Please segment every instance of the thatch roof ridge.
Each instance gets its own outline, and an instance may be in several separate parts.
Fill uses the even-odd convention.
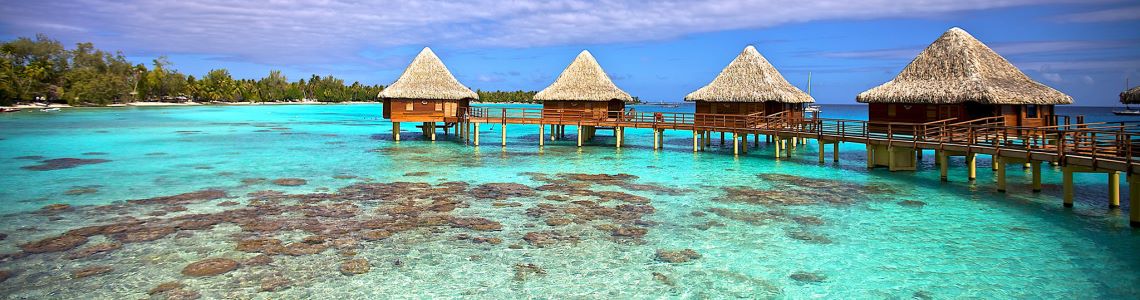
[[[688,101],[735,102],[754,102],[775,101],[787,103],[811,103],[815,101],[812,97],[787,81],[773,65],[750,44],[707,85],[687,95],[683,100]]]
[[[1125,104],[1140,104],[1140,86],[1137,86],[1130,89],[1128,89],[1120,93],[1120,101]]]
[[[606,101],[613,100],[632,101],[633,99],[630,95],[616,86],[588,50],[583,50],[568,66],[551,85],[536,94],[532,99],[542,101],[572,101],[576,100],[593,101]]]
[[[412,61],[396,81],[382,90],[378,95],[379,98],[386,99],[396,98],[417,99],[451,100],[470,99],[478,99],[478,94],[458,81],[429,47],[425,47]]]
[[[1070,104],[1074,101],[1067,95],[1031,79],[1008,61],[964,30],[955,27],[948,30],[926,48],[892,80],[859,94],[855,100],[864,103],[939,103],[944,104],[968,102],[976,102],[986,104]]]

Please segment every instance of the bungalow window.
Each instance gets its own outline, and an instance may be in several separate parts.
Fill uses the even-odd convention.
[[[443,103],[438,101],[436,101],[435,106],[435,111],[442,111],[443,109]]]
[[[938,111],[938,107],[933,105],[928,105],[926,110],[927,118],[928,119],[933,119],[937,118]]]
[[[1025,112],[1026,118],[1037,118],[1039,117],[1038,110],[1038,106],[1036,105],[1026,105],[1025,108]]]
[[[406,101],[405,110],[408,111],[413,111],[414,109],[414,102],[408,101],[407,103]]]
[[[887,113],[888,117],[895,117],[897,113],[896,110],[897,112],[896,104],[888,104],[887,109]]]

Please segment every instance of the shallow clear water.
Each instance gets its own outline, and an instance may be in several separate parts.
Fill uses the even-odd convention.
[[[501,223],[501,230],[479,231],[459,226],[417,226],[377,241],[360,240],[358,231],[323,236],[355,240],[359,245],[308,255],[274,255],[270,265],[244,265],[218,276],[191,277],[180,273],[188,263],[218,257],[241,261],[257,255],[236,249],[237,241],[258,237],[294,242],[313,234],[295,229],[250,233],[235,217],[206,230],[179,230],[150,241],[124,242],[120,249],[74,260],[66,257],[86,247],[112,240],[113,235],[95,235],[76,249],[3,258],[0,269],[13,274],[0,284],[0,295],[9,298],[143,298],[158,284],[175,281],[185,285],[180,291],[212,298],[536,297],[705,298],[1140,298],[1140,234],[1127,227],[1127,196],[1122,210],[1107,210],[1106,175],[1079,174],[1075,209],[1061,208],[1059,168],[1044,167],[1044,192],[1030,192],[1028,171],[1011,170],[1008,193],[997,193],[987,157],[981,157],[977,182],[966,182],[962,158],[951,160],[950,183],[940,182],[929,151],[916,173],[866,169],[862,144],[842,144],[840,163],[817,164],[815,143],[796,148],[793,158],[774,159],[767,144],[734,158],[730,145],[694,154],[689,132],[667,132],[666,150],[653,152],[649,130],[627,130],[627,146],[615,150],[612,136],[603,130],[587,147],[575,148],[572,127],[568,139],[537,147],[537,126],[508,126],[508,147],[499,147],[500,127],[483,125],[482,147],[466,146],[447,137],[431,143],[405,123],[402,143],[390,141],[390,123],[379,118],[380,105],[273,106],[75,109],[54,113],[27,112],[0,115],[0,234],[0,253],[19,253],[22,245],[86,226],[123,222],[129,216],[158,223],[189,214],[217,214],[250,206],[251,192],[273,190],[293,194],[332,192],[357,183],[423,182],[427,183],[464,182],[470,186],[444,198],[462,203],[448,216],[481,217]],[[567,225],[547,225],[548,216],[527,213],[542,204],[565,213],[583,205],[557,200],[590,200],[608,208],[629,202],[548,189],[532,190],[547,184],[577,186],[590,192],[619,191],[649,199],[654,211],[637,219],[579,218]],[[353,192],[342,190],[319,203],[356,203],[361,210],[349,219],[388,218],[392,202],[411,201],[423,205],[433,200],[390,190],[368,197],[397,200],[374,201],[338,199]],[[208,189],[224,190],[226,197],[176,205],[127,203],[122,201],[167,196]],[[481,199],[472,191],[484,183],[526,184],[528,192],[498,200]],[[109,161],[53,170],[25,169],[55,158],[103,159]],[[552,231],[578,238],[541,247],[522,238],[528,233]],[[680,264],[658,260],[657,250],[693,249],[701,257]],[[556,180],[577,174],[634,174],[618,183]],[[825,118],[863,118],[863,106],[824,106]],[[372,268],[365,274],[342,275],[340,263],[352,258],[366,258]],[[643,237],[615,236],[607,224],[648,229]],[[73,271],[92,266],[111,266],[110,272],[74,279]],[[289,283],[275,291],[261,291],[262,283],[285,277]],[[272,184],[278,178],[302,178],[308,182],[295,187]],[[502,244],[474,243],[463,236],[501,238]],[[639,106],[639,110],[691,111],[691,105],[674,108]],[[61,202],[72,207],[54,213],[40,208]],[[282,218],[335,221],[290,212]]]

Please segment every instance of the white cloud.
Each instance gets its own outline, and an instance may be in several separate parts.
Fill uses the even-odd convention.
[[[1129,21],[1140,20],[1140,6],[1134,6],[1130,7],[1126,7],[1103,10],[1088,12],[1063,15],[1056,18],[1057,21],[1064,22],[1086,23],[1099,22],[1108,22]]]
[[[758,28],[790,23],[823,20],[932,16],[948,13],[1056,2],[1085,2],[1078,0],[922,0],[911,1],[877,0],[848,1],[812,0],[794,2],[775,0],[683,1],[554,0],[549,2],[480,0],[470,1],[361,1],[339,0],[313,1],[291,0],[250,1],[209,0],[61,0],[57,1],[12,1],[0,8],[0,33],[29,36],[41,32],[67,40],[96,42],[100,47],[156,54],[203,53],[268,64],[374,63],[359,53],[367,49],[424,45],[522,47],[660,40],[697,33],[746,28]]]
[[[1047,81],[1055,83],[1060,83],[1064,81],[1062,77],[1059,73],[1042,73],[1042,77]]]
[[[1081,78],[1081,82],[1086,84],[1091,85],[1095,84],[1095,81],[1091,76],[1087,75],[1083,75]]]

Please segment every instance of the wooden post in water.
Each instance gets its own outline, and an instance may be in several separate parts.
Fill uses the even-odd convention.
[[[875,149],[873,145],[869,143],[867,144],[866,145],[866,154],[867,168],[872,170],[875,166]]]
[[[507,124],[505,122],[501,124],[501,143],[504,148],[506,146],[507,126],[506,127]]]
[[[968,169],[968,180],[973,182],[976,178],[976,153],[966,153],[966,162]]]
[[[538,138],[540,147],[544,146],[545,136],[545,129],[546,125],[540,123],[539,130],[539,134]]]
[[[825,145],[823,141],[821,140],[817,140],[818,146],[818,162],[821,164],[825,163]]]
[[[755,133],[754,136],[754,143],[753,147],[756,148],[760,147],[759,146],[759,139],[760,135],[759,133]]]
[[[582,126],[579,124],[580,125],[576,126],[577,130],[577,145],[578,147],[582,147],[583,137],[582,138],[583,131]]]
[[[430,126],[431,134],[431,141],[436,141],[436,127],[435,129],[436,124],[435,122],[431,122],[429,128]]]
[[[991,167],[992,171],[997,171],[998,169],[998,164],[999,158],[995,155],[991,155]]]
[[[781,154],[781,144],[778,139],[774,144],[775,154],[775,158],[780,158]]]
[[[1041,162],[1031,162],[1030,165],[1032,176],[1032,188],[1033,192],[1041,192],[1042,188],[1041,177]]]
[[[721,131],[720,134],[720,144],[721,146],[725,145],[725,132]]]
[[[400,123],[398,122],[393,122],[392,125],[392,133],[394,141],[400,141]]]
[[[935,158],[936,158],[934,162],[936,166],[937,165],[940,165],[942,162],[940,158],[943,151],[936,149],[934,150]]]
[[[616,138],[615,148],[621,148],[623,136],[623,133],[620,127],[616,127],[615,126],[614,131]]]
[[[832,145],[833,153],[832,151],[833,157],[833,162],[839,163],[839,142],[837,139]]]
[[[1067,166],[1062,167],[1063,175],[1063,207],[1073,207],[1074,190],[1073,181],[1073,171],[1071,167]]]
[[[479,137],[480,127],[480,123],[478,122],[474,122],[474,131],[472,132],[473,136],[474,144],[475,146],[479,146],[479,141],[480,141]]]
[[[743,154],[747,154],[749,146],[747,136],[748,138],[748,133],[745,133],[740,136],[741,142],[741,151]]]
[[[1130,215],[1129,213],[1130,226],[1134,228],[1140,228],[1140,175],[1133,174],[1127,176],[1129,187]]]
[[[999,192],[1006,192],[1006,171],[1007,167],[1004,161],[1004,158],[1000,157],[996,157],[995,159],[997,171],[996,175],[997,177],[997,188]]]
[[[939,166],[940,172],[940,179],[944,182],[948,181],[948,164],[947,159],[948,161],[947,154],[943,151],[936,151],[936,162]]]
[[[738,155],[740,154],[740,150],[739,139],[738,134],[735,132],[732,133],[733,147],[734,155]],[[724,133],[722,131],[722,138],[723,140],[723,135]]]
[[[694,153],[698,152],[699,148],[698,143],[699,143],[698,132],[695,128],[693,131],[693,151]]]
[[[1120,204],[1120,172],[1116,171],[1110,171],[1108,174],[1108,178],[1109,208],[1114,209],[1119,208]]]

